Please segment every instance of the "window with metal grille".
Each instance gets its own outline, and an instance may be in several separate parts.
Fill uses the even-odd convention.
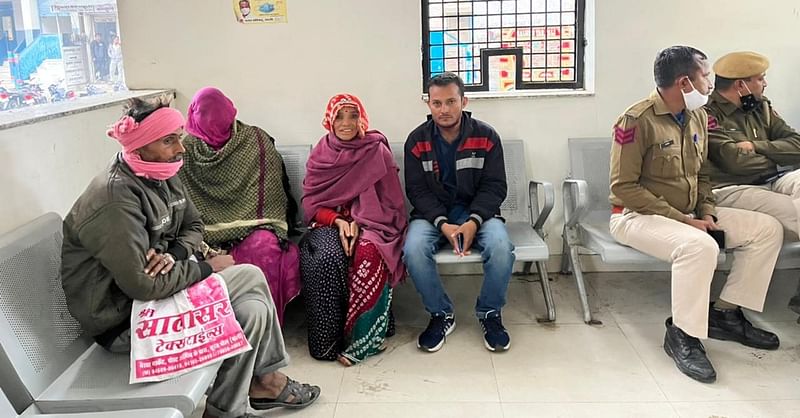
[[[551,89],[581,90],[584,86],[584,60],[585,0],[509,0],[487,1],[465,0],[422,0],[423,60],[423,89],[427,94],[427,80],[443,71],[457,73],[465,83],[467,92],[505,92],[518,90]]]

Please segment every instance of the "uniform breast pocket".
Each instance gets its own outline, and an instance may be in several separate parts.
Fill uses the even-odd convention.
[[[688,164],[687,167],[691,167],[692,172],[688,174],[698,174],[700,171],[703,159],[704,159],[702,143],[696,142],[695,141],[694,146],[695,155],[694,153],[692,164]]]
[[[746,141],[750,140],[747,134],[744,130],[737,128],[731,128],[725,129],[723,128],[725,134],[726,134],[732,139],[737,142]]]
[[[682,168],[680,148],[676,147],[668,147],[663,149],[659,146],[655,146],[653,152],[652,174],[658,177],[667,178],[672,178],[680,176],[682,172]]]

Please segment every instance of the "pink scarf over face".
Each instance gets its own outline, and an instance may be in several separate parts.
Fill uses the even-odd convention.
[[[334,208],[351,203],[351,215],[360,227],[362,236],[376,246],[388,268],[390,275],[390,284],[393,288],[404,278],[405,272],[401,257],[403,243],[408,224],[403,192],[398,175],[398,169],[385,136],[377,131],[367,131],[364,137],[348,141],[341,141],[332,132],[323,136],[311,152],[306,169],[306,175],[303,185],[303,207],[306,224],[311,222],[320,207]]]
[[[187,113],[186,131],[192,135],[202,140],[212,148],[218,151],[229,141],[237,110],[230,99],[220,90],[212,87],[205,87],[197,92],[189,106]]]
[[[124,116],[111,126],[107,132],[108,136],[117,140],[123,147],[122,158],[129,166],[136,176],[157,180],[166,180],[176,175],[182,166],[183,161],[169,162],[154,162],[144,161],[135,151],[183,128],[184,120],[180,112],[172,108],[164,107],[155,111],[140,122],[136,122],[131,116]]]

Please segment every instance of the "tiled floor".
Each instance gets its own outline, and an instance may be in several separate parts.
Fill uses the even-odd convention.
[[[302,411],[273,411],[262,414],[266,417],[597,417],[800,417],[800,324],[796,323],[797,316],[786,309],[786,303],[796,288],[796,272],[778,272],[773,282],[764,314],[749,314],[753,321],[780,334],[782,345],[778,351],[770,352],[717,341],[706,341],[707,351],[718,372],[718,381],[711,385],[699,384],[679,373],[661,347],[664,331],[663,321],[669,314],[670,285],[668,273],[602,273],[588,274],[591,302],[600,326],[584,325],[572,276],[552,276],[558,316],[555,325],[536,321],[544,312],[539,283],[528,281],[537,277],[513,277],[503,318],[512,338],[512,350],[494,355],[483,348],[479,327],[471,311],[482,279],[477,276],[446,277],[445,284],[457,306],[457,328],[440,352],[432,354],[417,351],[414,340],[428,321],[411,282],[396,290],[394,301],[399,333],[388,341],[388,351],[352,368],[311,359],[306,350],[303,308],[299,302],[290,306],[285,334],[293,364],[284,371],[294,378],[322,386],[321,400]],[[714,283],[718,290],[724,277]]]

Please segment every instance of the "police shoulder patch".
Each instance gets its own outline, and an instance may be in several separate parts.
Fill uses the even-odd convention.
[[[717,120],[714,116],[709,113],[708,116],[707,128],[709,131],[716,130],[719,128],[719,124]]]
[[[616,123],[613,130],[613,137],[615,142],[620,145],[632,143],[635,141],[636,124],[636,120],[627,115],[623,115]]]

